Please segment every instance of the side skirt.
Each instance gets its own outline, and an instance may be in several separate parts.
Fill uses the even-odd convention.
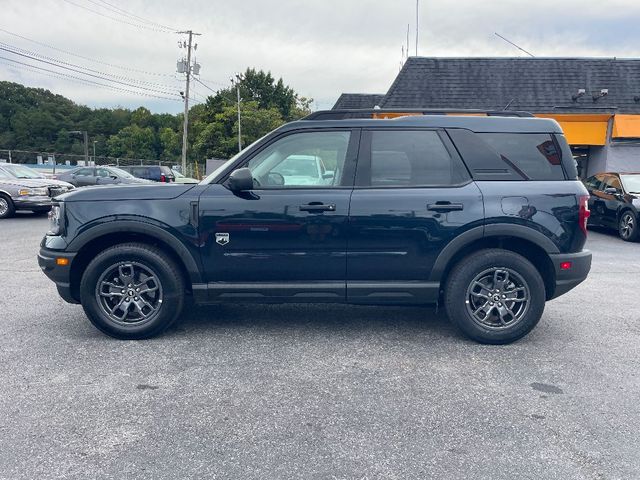
[[[438,282],[405,282],[343,282],[279,283],[275,282],[233,283],[217,282],[205,284],[194,284],[192,288],[195,302],[201,304],[236,303],[342,303],[376,305],[413,305],[437,303],[440,286]]]

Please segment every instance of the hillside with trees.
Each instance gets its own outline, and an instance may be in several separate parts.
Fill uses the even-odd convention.
[[[178,161],[181,154],[183,114],[152,113],[142,106],[134,110],[119,108],[88,108],[47,90],[27,87],[11,82],[0,82],[0,150],[23,150],[62,154],[82,154],[84,149],[81,137],[68,132],[79,130],[88,132],[90,145],[96,140],[96,156],[171,161]],[[277,80],[268,72],[247,69],[240,79],[242,143],[247,145],[285,122],[301,118],[309,113],[310,100],[300,96],[281,79]],[[204,103],[191,107],[189,119],[189,159],[201,161],[210,157],[228,158],[237,152],[238,121],[237,117],[236,86],[213,92]]]

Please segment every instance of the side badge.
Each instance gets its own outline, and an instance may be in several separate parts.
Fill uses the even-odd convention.
[[[229,237],[229,233],[216,233],[215,237],[216,239],[216,243],[223,246],[228,244],[230,241]]]

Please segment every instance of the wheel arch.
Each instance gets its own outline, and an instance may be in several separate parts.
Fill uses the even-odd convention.
[[[196,260],[185,246],[174,236],[161,227],[146,223],[134,221],[113,221],[90,228],[74,239],[69,245],[68,250],[78,252],[72,263],[70,274],[71,293],[74,298],[79,298],[79,285],[85,269],[98,252],[115,245],[134,242],[155,246],[171,257],[180,270],[190,291],[193,284],[201,282],[201,274]]]
[[[528,259],[539,272],[544,282],[546,299],[552,298],[555,291],[556,275],[554,267],[549,254],[560,253],[556,245],[541,233],[526,227],[518,225],[504,225],[496,224],[472,229],[457,237],[445,247],[436,260],[429,280],[440,282],[441,291],[446,282],[449,274],[454,266],[463,258],[477,251],[489,248],[500,248],[517,253]]]

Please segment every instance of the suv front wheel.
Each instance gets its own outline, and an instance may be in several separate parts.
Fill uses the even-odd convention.
[[[461,260],[450,273],[445,288],[445,307],[450,320],[457,325],[464,334],[476,341],[489,344],[505,344],[518,340],[530,332],[537,324],[543,313],[545,301],[545,288],[544,283],[537,269],[524,257],[511,251],[499,249],[486,249],[474,253]]]
[[[162,332],[179,317],[184,303],[185,287],[181,272],[170,257],[157,248],[145,244],[129,243],[111,247],[98,254],[85,270],[81,281],[80,294],[82,306],[93,325],[104,333],[119,339],[140,339],[152,337]]]

